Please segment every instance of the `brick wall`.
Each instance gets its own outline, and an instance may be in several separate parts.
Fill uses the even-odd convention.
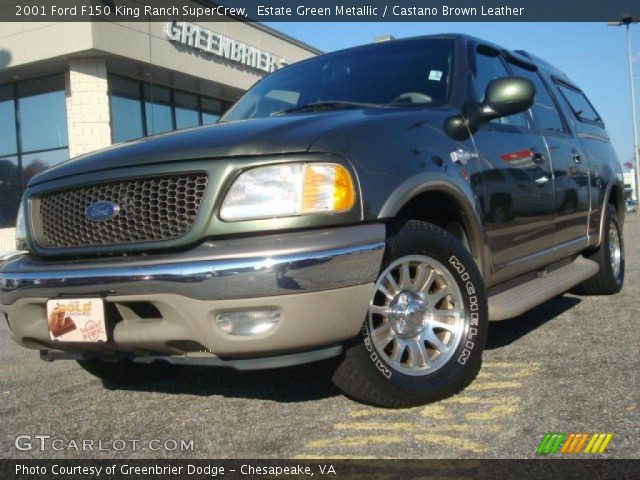
[[[15,250],[15,228],[0,228],[0,257],[4,254]]]
[[[95,150],[109,146],[111,141],[110,117],[108,91],[107,69],[105,61],[100,59],[70,59],[66,86],[67,116],[70,158]]]

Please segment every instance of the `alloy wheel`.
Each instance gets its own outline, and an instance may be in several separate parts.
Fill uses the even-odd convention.
[[[375,285],[374,294],[369,307],[368,319],[371,338],[379,353],[392,368],[406,375],[419,376],[433,373],[447,363],[456,351],[465,330],[466,318],[461,291],[450,272],[438,261],[428,256],[416,255],[403,257],[390,264],[380,275]]]

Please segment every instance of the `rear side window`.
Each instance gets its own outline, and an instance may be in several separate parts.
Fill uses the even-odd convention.
[[[537,125],[542,131],[565,132],[564,124],[551,93],[541,78],[538,72],[531,71],[514,64],[510,64],[513,70],[515,75],[532,81],[536,90],[534,104],[531,109],[532,114]]]
[[[558,88],[570,106],[578,120],[583,121],[597,123],[602,123],[602,119],[591,104],[584,94],[580,91],[567,86],[561,83],[557,83]]]
[[[491,52],[478,51],[476,58],[476,75],[474,81],[474,88],[476,99],[480,101],[484,100],[485,92],[488,85],[492,80],[510,76],[500,56]],[[515,127],[528,128],[527,122],[523,113],[513,115],[492,120],[490,123],[495,125],[498,124]]]

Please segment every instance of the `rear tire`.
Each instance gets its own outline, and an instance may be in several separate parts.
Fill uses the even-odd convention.
[[[95,357],[87,360],[79,360],[78,363],[84,370],[106,382],[117,385],[132,385],[141,384],[168,379],[172,377],[179,371],[179,367],[167,364],[149,364],[135,363],[131,361],[105,361]]]
[[[582,283],[577,292],[588,295],[611,295],[620,292],[624,283],[625,267],[624,240],[623,242],[622,228],[618,218],[617,211],[613,205],[608,204],[605,214],[605,225],[604,236],[602,244],[594,251],[585,255],[589,259],[595,261],[599,266],[599,272],[594,276]]]
[[[333,382],[349,396],[361,402],[377,406],[395,408],[416,406],[446,398],[462,390],[473,381],[479,370],[487,333],[488,317],[487,299],[481,275],[471,255],[456,238],[437,226],[421,221],[410,220],[405,223],[390,226],[382,267],[361,333],[347,348],[343,359],[333,375]]]

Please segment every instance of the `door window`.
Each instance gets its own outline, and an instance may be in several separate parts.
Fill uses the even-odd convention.
[[[538,127],[541,131],[562,132],[566,132],[562,118],[559,113],[554,100],[549,90],[537,72],[526,69],[514,64],[510,64],[513,70],[515,75],[530,80],[534,84],[536,91],[534,102],[531,112]]]
[[[491,50],[483,50],[478,51],[476,58],[476,74],[473,84],[476,98],[479,102],[484,100],[485,92],[488,85],[492,80],[510,76],[499,54]],[[524,128],[528,128],[526,117],[522,112],[511,116],[495,119],[490,122],[493,125],[500,125]]]
[[[557,84],[558,88],[569,104],[578,120],[594,123],[602,123],[602,119],[582,92],[561,84]]]

